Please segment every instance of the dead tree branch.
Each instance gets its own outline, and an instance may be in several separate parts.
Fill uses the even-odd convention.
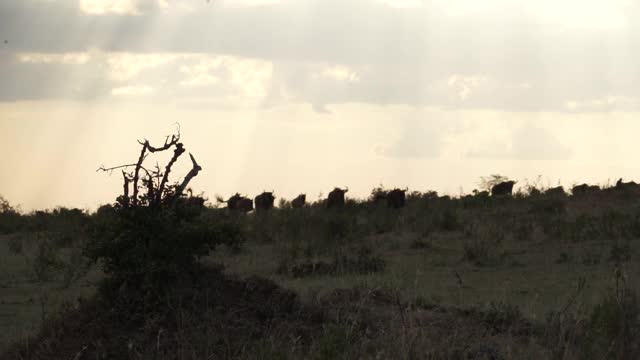
[[[183,181],[177,188],[174,196],[176,198],[180,197],[189,183],[202,169],[202,168],[196,161],[194,157],[190,152],[189,155],[192,162],[192,168],[189,172],[185,177]]]
[[[149,147],[149,141],[145,140],[137,163],[135,168],[133,180],[133,206],[137,205],[138,199],[138,190],[139,172],[146,157],[146,152]],[[151,176],[148,171],[147,173],[150,178]]]
[[[124,180],[124,185],[123,183],[124,188],[123,197],[123,206],[128,207],[130,202],[129,195],[129,184],[130,180],[126,172],[123,170],[122,172]]]
[[[96,170],[110,173],[114,170],[121,169],[124,178],[123,189],[122,205],[126,207],[133,206],[139,206],[143,204],[150,206],[158,206],[164,203],[171,203],[176,199],[182,196],[191,180],[203,169],[196,161],[192,154],[189,154],[192,162],[192,168],[181,182],[169,185],[169,177],[173,167],[180,157],[186,150],[180,140],[181,139],[179,124],[177,134],[166,137],[163,146],[157,147],[152,146],[148,140],[137,141],[142,147],[137,162],[132,164],[128,164],[107,168],[102,166]],[[162,172],[160,165],[156,162],[155,169],[151,170],[146,169],[143,165],[148,156],[152,153],[160,152],[169,150],[174,147],[174,153]],[[141,187],[146,188],[147,195],[141,196],[139,193]],[[134,166],[133,171],[129,173],[125,170]],[[146,176],[139,174],[142,170]],[[131,188],[134,188],[131,195]]]
[[[174,155],[168,163],[165,170],[162,180],[159,187],[160,192],[157,192],[155,202],[157,204],[161,203],[162,197],[162,193],[165,189],[168,178],[172,167],[178,159],[185,151],[184,147],[182,143],[176,143],[175,146]]]

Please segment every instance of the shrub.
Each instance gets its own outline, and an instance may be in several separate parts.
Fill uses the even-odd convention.
[[[63,262],[60,260],[56,250],[50,241],[46,239],[38,244],[37,250],[32,266],[33,273],[35,280],[41,282],[48,281],[54,278],[57,273],[64,267]]]
[[[160,288],[183,274],[193,272],[198,259],[206,255],[217,246],[223,244],[233,247],[238,247],[242,239],[237,228],[229,224],[213,224],[200,217],[194,217],[194,210],[182,212],[171,206],[137,207],[116,209],[115,216],[110,216],[95,223],[92,229],[92,237],[85,247],[85,255],[93,261],[101,261],[105,274],[115,279],[117,283],[130,282],[156,288]]]
[[[463,260],[470,262],[477,266],[488,265],[490,258],[489,249],[489,245],[485,240],[474,239],[464,244],[464,249]]]
[[[18,210],[13,207],[5,198],[0,195],[0,234],[10,234],[16,232],[20,230],[22,226],[22,217]]]
[[[318,344],[317,359],[322,360],[329,360],[347,358],[347,355],[351,348],[352,338],[351,332],[345,326],[335,325],[333,324],[325,327],[323,336],[319,339]]]
[[[442,214],[440,222],[440,226],[442,230],[449,231],[457,231],[460,227],[460,223],[457,214],[454,210],[447,208]]]
[[[199,196],[193,196],[188,189],[188,197],[184,192],[190,180],[202,170],[190,154],[193,167],[181,183],[169,184],[168,177],[172,166],[185,151],[178,134],[167,139],[163,147],[157,148],[150,145],[148,141],[142,143],[142,152],[132,174],[123,173],[124,181],[124,193],[119,197],[115,206],[100,208],[91,227],[91,238],[84,247],[84,254],[93,262],[100,262],[107,277],[101,289],[108,299],[121,298],[119,292],[131,290],[144,297],[151,296],[151,300],[166,290],[168,285],[186,275],[193,275],[198,269],[198,260],[222,243],[233,248],[239,246],[242,239],[239,229],[231,224],[214,222],[203,215],[205,199]],[[148,152],[152,153],[174,149],[174,154],[163,172],[158,168],[152,172],[145,170],[142,164]],[[139,181],[147,188],[145,193],[139,193]],[[147,177],[139,178],[144,173]],[[105,171],[113,170],[100,168]]]
[[[640,304],[636,294],[628,288],[624,277],[618,269],[616,275],[616,287],[604,299],[601,303],[597,304],[587,321],[587,329],[583,352],[583,358],[592,359],[602,359],[606,358],[617,359],[640,359],[640,344],[637,340],[640,335]]]

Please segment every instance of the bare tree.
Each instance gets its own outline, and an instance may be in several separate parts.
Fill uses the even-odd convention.
[[[122,169],[123,181],[123,194],[118,199],[119,204],[124,207],[147,206],[153,207],[171,203],[176,199],[182,196],[191,180],[198,175],[202,168],[190,152],[189,155],[193,166],[182,181],[174,184],[169,184],[169,177],[173,167],[180,157],[186,150],[180,140],[180,133],[179,128],[177,134],[167,136],[163,145],[159,147],[152,146],[148,140],[137,141],[142,147],[137,162],[108,168],[102,166],[96,171],[111,172],[118,169]],[[154,169],[148,169],[143,165],[149,154],[172,150],[174,154],[163,169],[157,163]],[[146,192],[141,195],[141,190]]]

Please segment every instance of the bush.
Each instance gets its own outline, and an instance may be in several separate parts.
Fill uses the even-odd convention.
[[[116,206],[105,206],[100,208],[91,227],[91,238],[84,247],[84,253],[91,262],[100,262],[107,279],[102,285],[103,295],[109,300],[122,300],[129,303],[133,293],[136,297],[142,296],[146,307],[147,300],[156,301],[167,289],[170,284],[189,275],[194,275],[198,269],[198,259],[223,244],[236,249],[243,239],[239,229],[230,223],[220,223],[204,216],[206,198],[193,195],[191,189],[187,188],[188,184],[203,169],[189,153],[192,167],[182,181],[173,184],[167,183],[172,167],[186,150],[178,134],[166,138],[164,146],[155,148],[148,141],[140,142],[142,150],[133,172],[122,172],[124,181],[123,194],[118,197]],[[173,155],[163,170],[158,166],[152,172],[144,168],[143,163],[150,153],[173,150]],[[98,169],[107,172],[131,166],[131,164],[108,169],[102,167]]]
[[[116,208],[113,214],[106,214],[93,224],[91,240],[86,243],[84,254],[94,262],[101,262],[105,274],[115,280],[116,284],[129,283],[153,289],[160,289],[183,274],[192,273],[196,268],[196,264],[199,258],[206,255],[217,246],[223,244],[233,247],[239,246],[242,240],[239,230],[231,224],[217,224],[206,220],[198,214],[203,209],[202,205],[192,204],[190,210],[184,211],[190,199],[180,199],[175,206]]]
[[[331,324],[325,328],[323,336],[319,339],[318,344],[317,359],[321,360],[338,359],[348,358],[347,355],[351,348],[353,337],[350,331],[343,326]]]
[[[0,234],[10,234],[19,231],[22,226],[22,217],[18,211],[5,199],[0,195]]]
[[[626,277],[618,266],[616,266],[615,287],[607,294],[602,302],[595,307],[587,321],[586,334],[583,350],[583,358],[594,359],[610,358],[615,359],[638,359],[640,355],[640,344],[637,340],[640,336],[640,303],[636,294],[627,286]]]
[[[59,271],[63,269],[64,266],[63,262],[59,259],[57,252],[51,242],[46,239],[38,244],[37,252],[32,264],[33,268],[33,274],[36,281],[43,282],[52,280]]]

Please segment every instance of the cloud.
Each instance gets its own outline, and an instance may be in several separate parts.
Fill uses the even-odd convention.
[[[625,96],[606,96],[601,98],[588,100],[576,101],[577,100],[568,101],[566,104],[567,109],[574,112],[588,111],[589,112],[602,112],[615,111],[621,109],[631,109],[640,110],[640,98]]]
[[[196,74],[178,83],[182,86],[195,88],[200,87],[204,87],[216,84],[221,80],[217,77],[209,74]]]
[[[154,88],[150,86],[146,85],[130,85],[132,86],[127,86],[115,88],[110,93],[115,96],[143,96],[152,94],[154,92]]]
[[[546,129],[529,124],[516,131],[513,138],[512,152],[512,156],[517,159],[528,160],[566,160],[570,158],[572,154],[571,149],[561,143],[555,135]]]
[[[104,15],[108,14],[125,15],[141,15],[144,13],[157,8],[164,8],[168,6],[167,0],[79,0],[79,7],[82,12],[91,15]]]
[[[476,89],[486,82],[487,78],[483,76],[473,76],[451,75],[447,82],[448,86],[455,92],[460,101],[464,101]]]
[[[143,54],[121,53],[113,53],[111,54],[106,54],[106,63],[109,69],[109,78],[118,81],[126,81],[133,78],[144,70],[156,68],[160,66],[172,63],[180,56],[176,54],[158,53],[160,54]]]
[[[360,76],[354,71],[347,66],[339,65],[332,65],[330,66],[326,66],[319,72],[312,75],[313,79],[321,79],[323,78],[328,79],[332,79],[338,81],[352,82],[356,82],[360,81]]]
[[[419,7],[424,5],[424,0],[376,0],[380,3],[390,7],[397,8],[412,8]]]
[[[0,51],[3,81],[0,85],[0,101],[63,95],[55,91],[42,91],[40,87],[57,89],[73,80],[75,88],[93,84],[92,96],[109,96],[114,81],[166,82],[185,91],[199,89],[209,92],[231,91],[234,98],[240,88],[260,106],[259,98],[275,99],[286,93],[287,99],[311,104],[318,109],[326,109],[332,105],[359,102],[380,105],[434,106],[453,109],[496,109],[514,111],[547,111],[588,112],[595,108],[587,103],[616,95],[615,111],[635,111],[637,107],[631,99],[638,97],[640,48],[629,45],[640,42],[640,32],[630,20],[640,15],[640,6],[631,6],[621,1],[612,3],[601,0],[544,1],[529,4],[500,0],[481,2],[466,0],[399,1],[353,0],[212,1],[96,0],[92,2],[22,0],[0,2],[0,33],[10,41]],[[225,56],[243,61],[204,73],[179,73],[181,66],[191,66],[198,56],[210,57]],[[8,59],[15,54],[40,54],[41,59],[27,63]],[[81,54],[90,53],[91,60],[59,60],[67,54]],[[581,22],[580,27],[563,25],[572,11]],[[598,24],[595,15],[618,20]],[[62,75],[33,76],[34,71],[41,74],[62,71]],[[88,49],[98,49],[105,56],[97,58]],[[78,11],[80,6],[93,7],[90,13]],[[64,64],[79,68],[62,70],[57,65]],[[552,9],[566,15],[557,20]],[[101,81],[106,68],[110,78]],[[45,82],[60,81],[64,84],[50,84]]]
[[[377,146],[375,149],[376,155],[394,158],[428,158],[439,157],[442,144],[442,133],[435,127],[433,123],[425,120],[410,120],[403,125],[403,129],[398,137],[390,144]]]
[[[91,60],[91,54],[84,52],[79,52],[77,53],[59,53],[19,53],[17,57],[21,63],[30,64],[52,64],[75,65],[80,65],[85,64]]]
[[[505,129],[497,130],[497,136],[492,136],[490,140],[485,139],[477,142],[474,148],[467,153],[468,157],[475,158],[509,159],[524,160],[566,160],[572,157],[573,151],[567,146],[561,143],[554,133],[543,127],[538,126],[531,122],[528,122],[523,125],[509,131]]]

